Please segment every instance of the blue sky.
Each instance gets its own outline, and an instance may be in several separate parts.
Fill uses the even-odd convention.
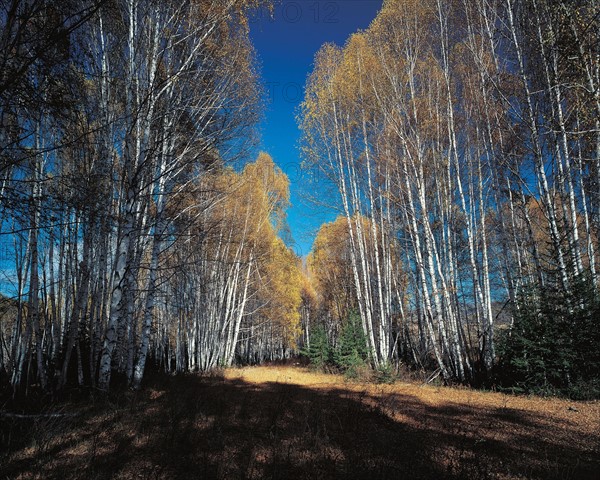
[[[303,175],[301,171],[298,147],[300,133],[295,118],[302,99],[305,81],[312,68],[314,55],[323,43],[332,41],[342,46],[351,33],[366,28],[375,17],[382,4],[382,0],[282,0],[274,6],[273,19],[267,10],[260,10],[251,21],[251,36],[259,58],[263,80],[268,101],[264,120],[261,126],[261,139],[260,149],[270,154],[274,160],[290,178],[292,207],[288,211],[288,220],[295,243],[294,249],[298,255],[304,256],[309,252],[316,232],[320,224],[335,217],[335,212],[314,207],[303,198]]]

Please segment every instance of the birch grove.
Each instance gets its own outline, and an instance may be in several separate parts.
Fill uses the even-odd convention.
[[[68,385],[87,385],[106,391],[116,383],[139,389],[149,367],[179,373],[288,358],[311,348],[311,332],[318,330],[323,345],[349,339],[373,368],[383,371],[401,365],[438,373],[447,381],[478,383],[490,379],[499,358],[498,341],[525,312],[535,324],[541,315],[523,311],[526,292],[553,292],[553,299],[537,293],[537,305],[564,303],[565,318],[588,310],[580,290],[598,295],[600,216],[600,23],[597,0],[387,0],[369,27],[350,36],[344,46],[326,44],[317,52],[299,113],[303,165],[320,181],[320,203],[330,203],[340,216],[319,228],[311,254],[300,260],[286,243],[286,210],[290,204],[290,181],[269,155],[255,150],[263,96],[248,20],[261,0],[193,0],[186,2],[135,0],[1,0],[0,17],[0,381],[17,391],[56,391]],[[593,321],[583,337],[596,339]]]
[[[239,0],[176,2],[118,0],[88,4],[25,1],[3,2],[3,62],[1,118],[2,192],[2,317],[0,329],[0,369],[15,390],[37,385],[46,390],[58,389],[69,383],[88,384],[107,391],[114,375],[138,389],[149,361],[160,364],[167,370],[207,370],[256,353],[259,359],[272,355],[288,355],[295,344],[300,296],[297,258],[276,236],[284,224],[289,194],[287,180],[265,153],[238,175],[230,166],[246,158],[253,145],[261,101],[253,49],[248,38],[247,13],[256,3]],[[290,278],[288,291],[271,280],[282,268]],[[242,338],[263,339],[265,347],[240,348]],[[61,34],[49,39],[47,32],[58,28]],[[276,316],[266,310],[280,308]]]
[[[598,192],[598,83],[598,19],[596,2],[546,2],[542,0],[493,2],[474,0],[432,1],[388,0],[368,29],[351,36],[343,48],[325,44],[316,56],[314,69],[308,80],[300,119],[306,167],[338,188],[339,207],[347,221],[348,255],[345,261],[353,273],[353,300],[343,308],[358,310],[375,368],[392,358],[399,345],[407,362],[420,366],[432,361],[446,379],[467,381],[489,374],[496,359],[494,336],[496,319],[510,315],[509,301],[515,304],[515,293],[527,285],[547,283],[558,277],[561,291],[568,292],[585,276],[597,286],[598,236],[594,202]],[[404,289],[395,277],[403,269]],[[393,262],[395,249],[401,262]]]

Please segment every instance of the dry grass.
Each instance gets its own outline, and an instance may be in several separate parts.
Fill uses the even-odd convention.
[[[305,369],[273,366],[226,370],[221,376],[190,376],[155,378],[142,393],[123,392],[101,402],[64,403],[51,407],[80,412],[80,416],[30,421],[0,417],[1,446],[5,449],[0,455],[0,478],[34,479],[173,478],[284,478],[288,479],[343,478],[493,478],[497,479],[546,478],[595,479],[600,471],[600,402],[572,402],[406,383],[371,385],[345,382],[342,377],[316,374]]]

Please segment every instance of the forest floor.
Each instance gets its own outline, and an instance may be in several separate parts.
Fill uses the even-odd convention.
[[[270,366],[234,369],[210,376],[184,375],[174,377],[154,376],[139,393],[123,390],[102,399],[74,391],[65,398],[40,406],[21,404],[21,408],[5,403],[0,414],[0,479],[190,479],[211,478],[234,479],[411,479],[415,478],[518,479],[600,479],[600,402],[575,402],[400,382],[390,385],[351,383],[338,376],[318,374],[299,367]]]

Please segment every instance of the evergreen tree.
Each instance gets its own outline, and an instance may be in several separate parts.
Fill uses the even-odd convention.
[[[331,352],[325,329],[322,325],[317,325],[311,330],[309,335],[310,341],[309,346],[305,349],[302,350],[302,354],[308,357],[312,366],[318,369],[324,369],[328,363],[330,363]]]
[[[597,320],[600,316],[600,295],[588,276],[581,275],[576,278],[567,293],[556,283],[524,288],[518,296],[514,314],[514,323],[511,329],[504,334],[499,345],[501,382],[506,387],[519,392],[566,395],[575,398],[595,398],[600,396],[600,329]]]
[[[343,326],[335,349],[333,355],[334,362],[348,377],[356,377],[358,368],[367,364],[369,357],[366,338],[363,331],[358,313],[352,311]]]

